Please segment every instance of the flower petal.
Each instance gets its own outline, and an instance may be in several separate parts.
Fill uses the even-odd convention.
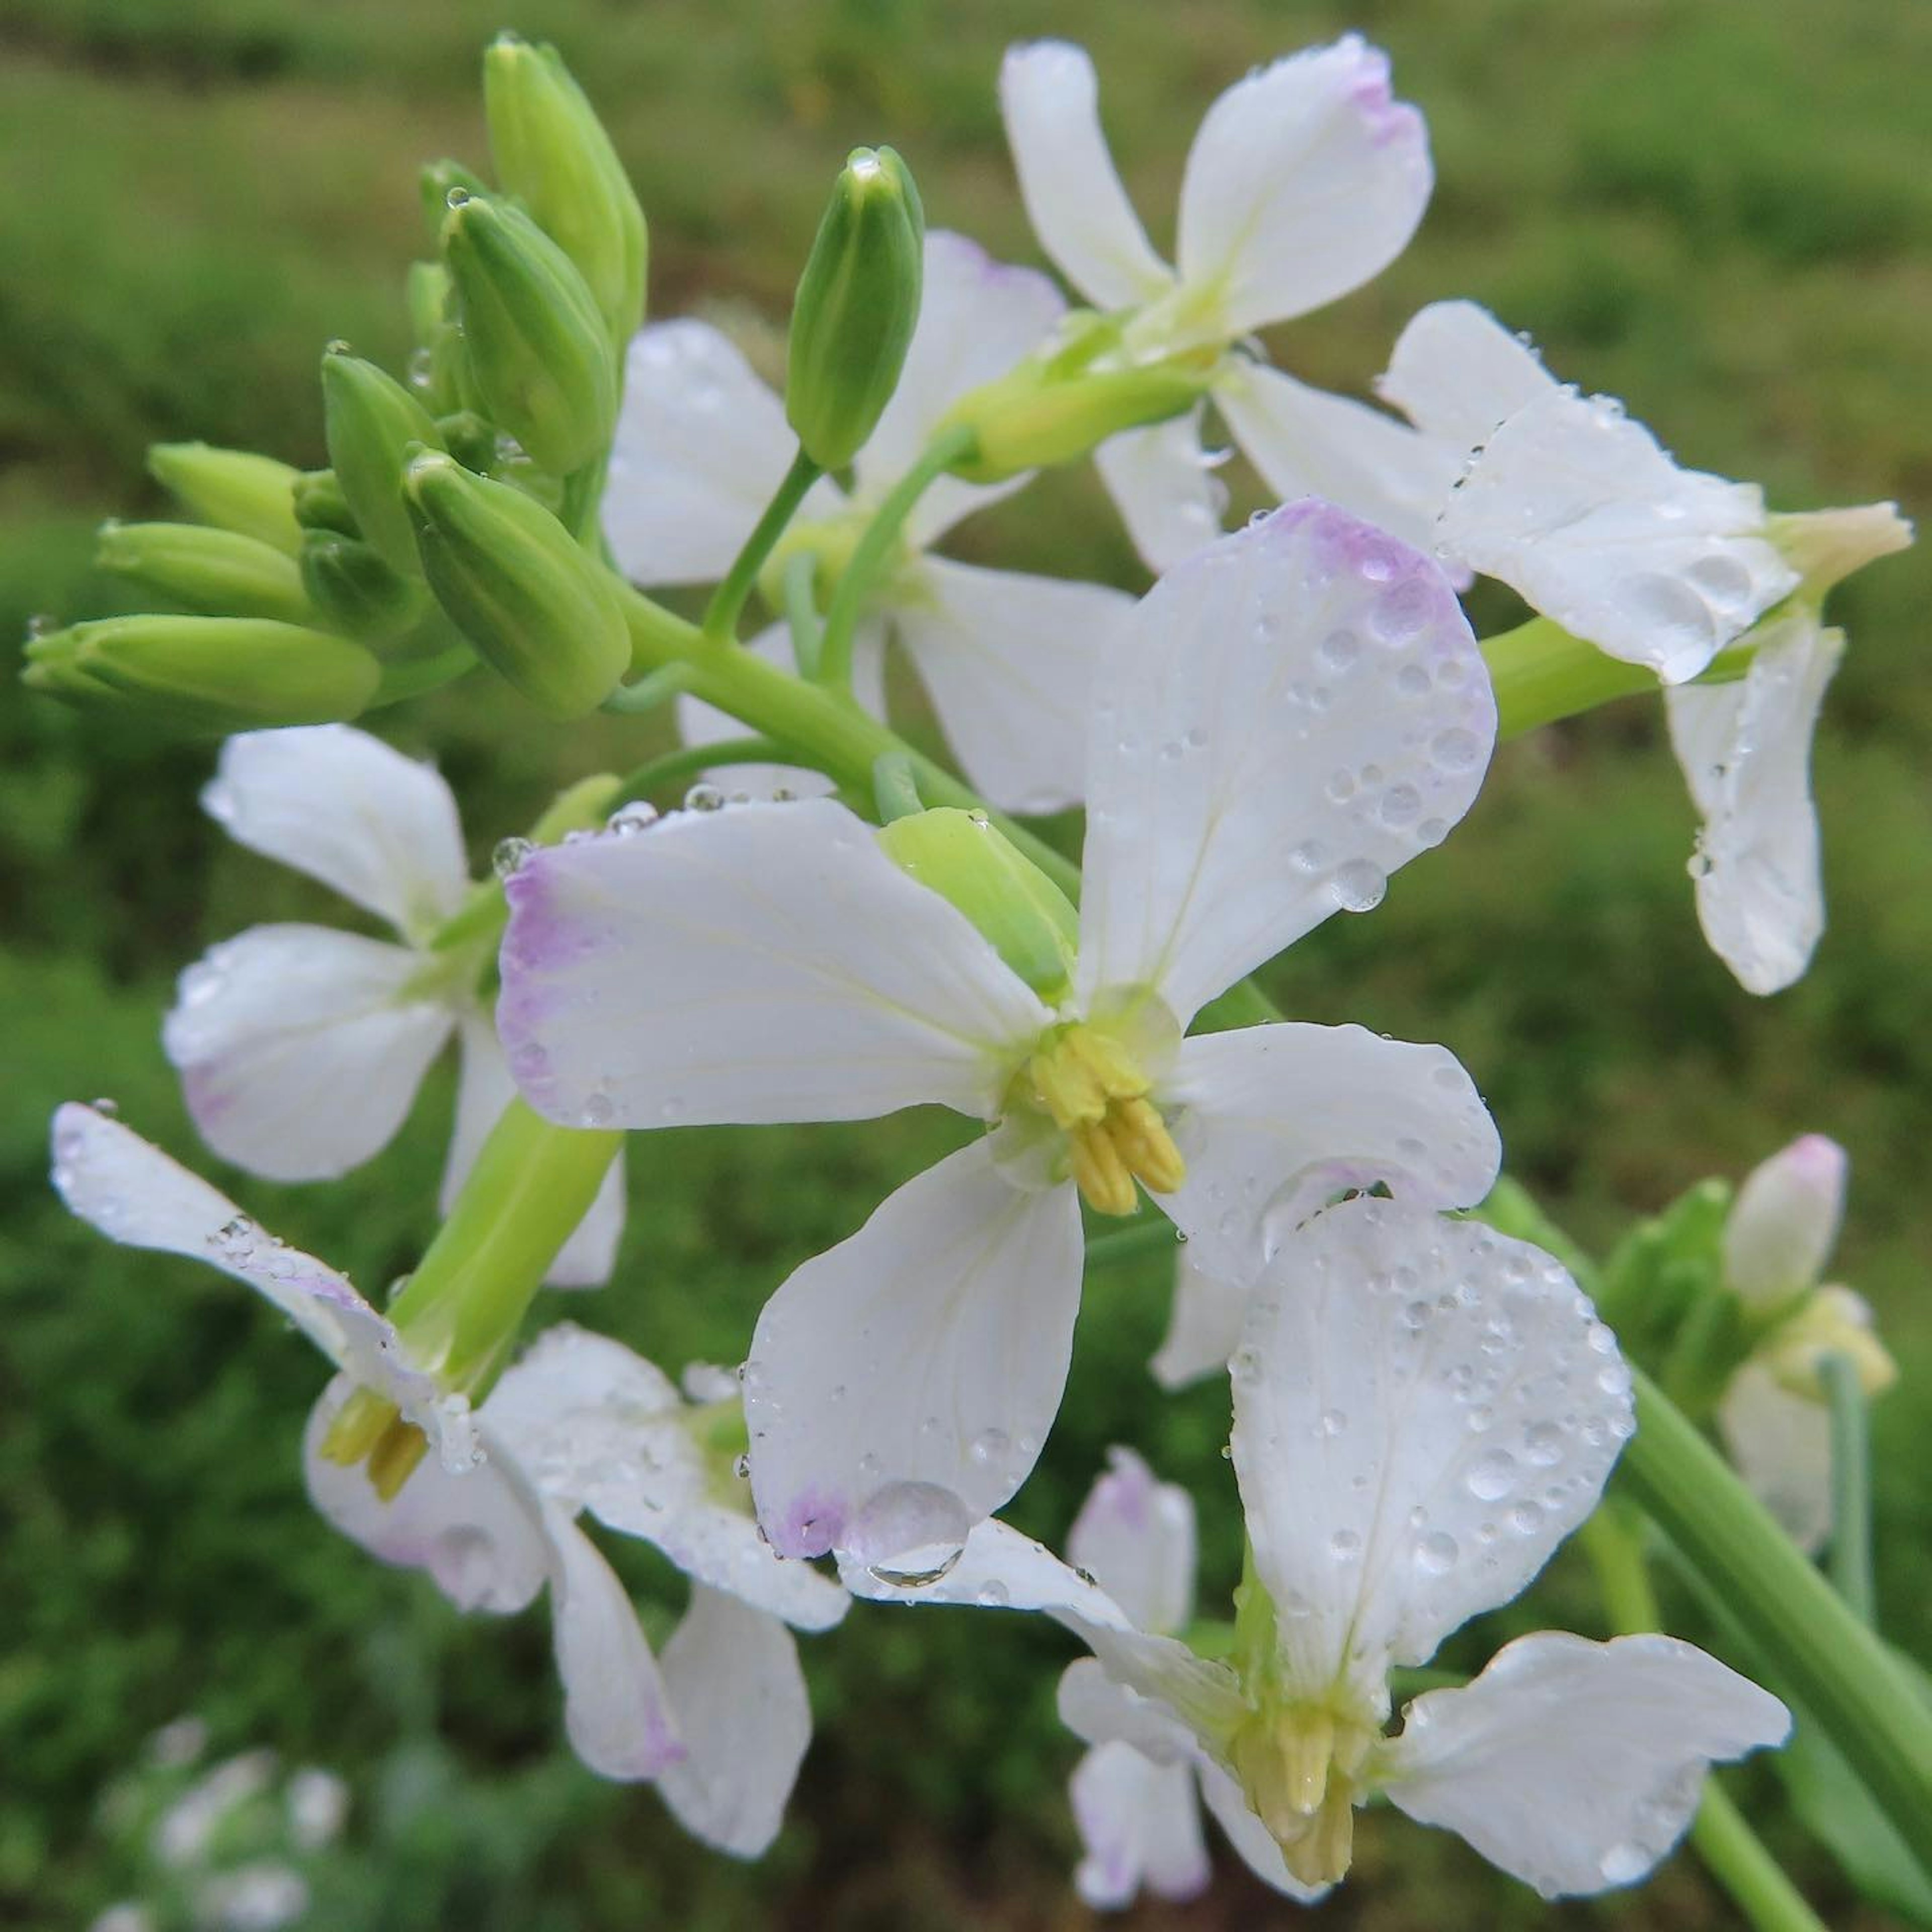
[[[1153,250],[1115,170],[1099,121],[1096,75],[1084,50],[1064,41],[1042,40],[1013,46],[1006,53],[999,80],[1000,105],[1022,197],[1031,225],[1045,251],[1077,290],[1102,308],[1127,306],[1154,298],[1172,284],[1172,273]]]
[[[1071,1186],[1026,1192],[1005,1179],[980,1139],[898,1189],[855,1235],[796,1270],[759,1316],[744,1377],[753,1490],[760,1523],[782,1556],[812,1556],[843,1546],[874,1566],[910,1574],[920,1566],[891,1562],[911,1550],[935,1547],[950,1562],[976,1522],[1006,1502],[1030,1472],[1058,1409],[1066,1377],[1083,1263],[1078,1196]]]
[[[388,1143],[406,1118],[424,1075],[448,1036],[453,1019],[446,1006],[410,990],[424,969],[422,956],[398,946],[331,928],[291,924],[258,926],[215,946],[184,971],[162,1034],[164,1052],[182,1073],[186,1104],[204,1140],[217,1154],[249,1172],[280,1181],[334,1178],[370,1158]]]
[[[1842,1222],[1850,1160],[1843,1147],[1821,1134],[1804,1135],[1754,1168],[1741,1185],[1723,1232],[1723,1270],[1725,1284],[1751,1304],[1771,1307],[1818,1283],[1838,1240]]]
[[[1420,431],[1450,448],[1459,459],[1484,444],[1504,419],[1557,386],[1533,347],[1473,302],[1456,300],[1430,304],[1411,320],[1394,346],[1388,368],[1376,384],[1378,394],[1404,412]]]
[[[1488,674],[1448,580],[1432,562],[1330,506],[1310,499],[1226,538],[1161,579],[1125,624],[1093,707],[1079,973],[1081,991],[1153,988],[1182,1026],[1208,1000],[1344,905],[1362,910],[1379,900],[1388,873],[1444,836],[1474,798],[1495,735],[1495,709]]]
[[[1215,1372],[1225,1370],[1240,1341],[1247,1307],[1248,1289],[1242,1282],[1204,1268],[1184,1247],[1179,1250],[1168,1330],[1149,1367],[1159,1384],[1172,1393]]]
[[[1318,495],[1425,553],[1434,548],[1437,513],[1460,476],[1466,451],[1429,436],[1360,402],[1310,387],[1264,364],[1240,359],[1214,386],[1214,398],[1238,442],[1277,499],[1284,502]]]
[[[1189,1238],[1187,1260],[1232,1282],[1251,1282],[1257,1270],[1322,1204],[1340,1192],[1382,1186],[1412,1208],[1466,1207],[1484,1198],[1501,1166],[1501,1145],[1493,1121],[1468,1075],[1445,1048],[1388,1040],[1359,1027],[1280,1023],[1186,1038],[1160,1098],[1164,1106],[1182,1108],[1173,1129],[1188,1168],[1184,1186],[1160,1203]]]
[[[1084,1853],[1075,1873],[1076,1889],[1084,1903],[1098,1910],[1118,1909],[1132,1904],[1144,1886],[1156,1897],[1178,1902],[1193,1898],[1205,1890],[1213,1875],[1204,1840],[1192,1766],[1182,1761],[1158,1766],[1125,1742],[1113,1741],[1089,1749],[1071,1777],[1069,1796]]]
[[[1095,450],[1096,466],[1142,560],[1153,572],[1165,572],[1190,559],[1222,534],[1221,518],[1227,501],[1227,487],[1214,472],[1223,453],[1210,454],[1202,447],[1202,406],[1146,428],[1126,430],[1108,439]]]
[[[1057,1704],[1062,1723],[1090,1745],[1123,1741],[1159,1764],[1186,1760],[1205,1764],[1214,1740],[1224,1743],[1246,1708],[1226,1666],[1204,1662],[1177,1638],[1100,1628],[1088,1632],[1077,1619],[1060,1619],[1105,1646],[1094,1659],[1078,1660],[1062,1673]]]
[[[368,733],[340,724],[256,731],[230,737],[224,745],[216,775],[202,794],[203,808],[238,843],[316,878],[414,939],[422,939],[460,907],[470,880],[454,798],[434,766],[406,757]]]
[[[1332,1886],[1305,1885],[1288,1873],[1277,1840],[1250,1808],[1239,1783],[1218,1763],[1204,1762],[1198,1771],[1202,1799],[1222,1832],[1251,1873],[1274,1890],[1304,1903],[1313,1903],[1327,1896]]]
[[[537,1111],[564,1123],[624,1126],[858,1119],[929,1101],[983,1116],[993,1110],[1013,1060],[1050,1020],[1046,1010],[959,911],[897,868],[878,848],[872,829],[832,800],[816,800],[670,814],[639,836],[596,837],[538,851],[506,884],[512,912],[504,944],[499,1030],[520,1089]]]
[[[646,1472],[620,1468],[640,1432],[652,1421],[681,1415],[685,1405],[674,1384],[656,1366],[614,1338],[562,1321],[548,1326],[499,1379],[484,1402],[480,1418],[546,1493],[580,1508],[602,1482],[618,1480],[644,1486]],[[700,1478],[696,1469],[671,1478],[679,1487],[695,1486]],[[664,1480],[658,1464],[648,1472],[653,1481]]]
[[[1759,488],[1679,467],[1646,429],[1610,400],[1553,388],[1540,394],[1498,428],[1442,511],[1440,541],[1467,565],[1508,583],[1538,610],[1616,658],[1651,668],[1667,684],[1694,677],[1771,604],[1796,586],[1799,578],[1763,533],[1766,513]]]
[[[1330,46],[1308,50],[1252,73],[1224,92],[1209,110],[1189,154],[1181,192],[1178,259],[1183,283],[1216,292],[1215,317],[1226,339],[1311,311],[1361,286],[1395,259],[1413,235],[1429,200],[1433,180],[1425,123],[1416,109],[1392,98],[1388,56],[1351,34]]]
[[[1622,1442],[1633,1431],[1629,1376],[1612,1336],[1562,1266],[1540,1250],[1486,1228],[1360,1197],[1322,1211],[1283,1246],[1256,1290],[1234,1377],[1233,1454],[1258,1571],[1274,1601],[1286,1688],[1318,1694],[1344,1676],[1365,1700],[1381,1701],[1389,1664],[1420,1664],[1468,1618],[1514,1598],[1594,1506]]]
[[[1126,1616],[1104,1591],[1037,1542],[1001,1522],[989,1519],[974,1525],[956,1562],[937,1574],[910,1582],[882,1575],[844,1550],[837,1553],[840,1579],[854,1594],[870,1601],[911,1605],[962,1606],[1043,1612],[1079,1634],[1093,1628],[1126,1630]]]
[[[1070,1562],[1092,1576],[1139,1628],[1156,1634],[1178,1634],[1191,1618],[1194,1597],[1196,1546],[1195,1509],[1191,1497],[1180,1486],[1157,1480],[1146,1462],[1132,1450],[1115,1446],[1108,1450],[1109,1468],[1096,1480],[1070,1532],[1066,1547]]]
[[[662,1677],[686,1755],[658,1775],[661,1794],[681,1824],[700,1840],[740,1858],[756,1857],[776,1838],[811,1734],[811,1712],[793,1638],[777,1618],[701,1585],[694,1589],[686,1613],[664,1649]]]
[[[1708,1766],[1782,1742],[1791,1727],[1789,1714],[1778,1700],[1698,1648],[1670,1636],[1640,1634],[1599,1644],[1566,1634],[1541,1632],[1512,1642],[1469,1686],[1427,1693],[1408,1706],[1403,1732],[1386,1750],[1382,1777],[1392,1802],[1418,1821],[1456,1831],[1484,1856],[1549,1898],[1598,1893],[1641,1880],[1680,1838],[1694,1814]]]
[[[487,1136],[517,1092],[493,1023],[486,1016],[472,1009],[459,1016],[460,1074],[453,1132],[440,1194],[440,1209],[446,1216]],[[620,1148],[584,1218],[554,1258],[544,1279],[546,1286],[560,1288],[600,1287],[610,1278],[626,1214],[625,1161]]]
[[[1720,1401],[1718,1419],[1726,1449],[1742,1478],[1802,1550],[1811,1555],[1822,1547],[1830,1533],[1832,1513],[1830,1418],[1825,1406],[1788,1391],[1763,1365],[1748,1360],[1734,1374]]]
[[[1086,725],[1094,681],[1134,604],[1130,596],[1106,586],[983,568],[930,558],[920,573],[928,598],[896,612],[898,633],[931,695],[937,716],[971,786],[1000,808],[1025,814],[1054,812],[1078,802],[1083,790]]]
[[[1675,686],[1664,692],[1672,742],[1703,822],[1692,868],[1700,921],[1708,941],[1746,990],[1762,995],[1780,991],[1802,978],[1825,925],[1817,820],[1809,784],[1810,746],[1826,689],[1844,653],[1843,633],[1822,628],[1805,613],[1768,628],[1742,680],[1708,686]]]
[[[602,511],[604,534],[618,567],[633,581],[646,585],[708,583],[723,578],[784,475],[796,447],[780,399],[760,380],[736,346],[718,328],[693,320],[649,324],[633,338],[626,356],[625,388]],[[837,506],[835,487],[821,483],[808,498],[801,514],[822,517]]]

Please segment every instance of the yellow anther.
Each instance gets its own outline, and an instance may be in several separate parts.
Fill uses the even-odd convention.
[[[1135,1098],[1115,1103],[1108,1116],[1106,1128],[1124,1165],[1154,1193],[1172,1192],[1180,1188],[1186,1178],[1186,1164],[1157,1109],[1145,1099]]]
[[[1292,1874],[1306,1886],[1334,1885],[1345,1877],[1352,1863],[1354,1796],[1348,1780],[1339,1779],[1333,1782],[1316,1814],[1299,1835],[1281,1842],[1283,1862]]]
[[[368,1456],[369,1478],[379,1497],[385,1502],[393,1500],[428,1452],[428,1443],[421,1430],[397,1417]]]
[[[1070,1163],[1072,1176],[1083,1196],[1100,1213],[1120,1217],[1132,1214],[1137,1204],[1133,1177],[1102,1123],[1074,1128],[1069,1136]]]
[[[1135,1211],[1136,1179],[1153,1192],[1172,1192],[1185,1180],[1185,1164],[1157,1108],[1146,1098],[1151,1083],[1126,1048],[1108,1034],[1078,1024],[1058,1034],[1028,1060],[1024,1076],[1029,1097],[1068,1138],[1070,1172],[1084,1196],[1097,1212],[1123,1216]]]
[[[1774,1330],[1762,1347],[1767,1366],[1779,1383],[1792,1394],[1816,1402],[1827,1400],[1819,1370],[1826,1356],[1834,1354],[1846,1356],[1855,1366],[1861,1387],[1868,1396],[1882,1392],[1898,1378],[1897,1364],[1873,1329],[1869,1306],[1850,1288],[1828,1285],[1816,1290],[1790,1318]]]
[[[1324,1885],[1336,1882],[1347,1872],[1352,1856],[1354,1810],[1362,1795],[1357,1779],[1376,1732],[1355,1720],[1319,1705],[1296,1704],[1256,1708],[1232,1741],[1231,1760],[1251,1807],[1277,1841],[1288,1870],[1305,1884]]]
[[[427,1452],[428,1442],[419,1428],[404,1420],[393,1403],[368,1388],[355,1390],[338,1412],[320,1444],[320,1453],[326,1460],[348,1468],[366,1462],[370,1480],[378,1496],[386,1502],[397,1495]]]

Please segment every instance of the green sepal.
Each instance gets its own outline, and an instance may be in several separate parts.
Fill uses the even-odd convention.
[[[149,472],[200,520],[260,540],[293,556],[300,548],[300,532],[294,514],[291,491],[298,473],[292,466],[266,456],[194,442],[153,445],[147,453]]]
[[[412,522],[401,497],[401,476],[412,447],[441,449],[442,441],[433,419],[410,392],[374,364],[337,347],[324,355],[321,370],[327,446],[336,478],[364,537],[395,572],[413,576],[418,570]]]
[[[488,473],[498,459],[497,436],[493,426],[473,411],[461,410],[436,418],[437,444],[466,468],[479,473]]]
[[[406,578],[394,570],[372,545],[328,530],[308,532],[301,563],[301,579],[322,620],[346,634],[381,646],[401,639],[416,627],[430,603],[417,565],[416,572]]]
[[[1674,1399],[1695,1415],[1705,1414],[1748,1348],[1739,1305],[1723,1281],[1722,1240],[1732,1191],[1720,1179],[1698,1183],[1657,1216],[1634,1227],[1602,1267],[1597,1301],[1600,1315],[1616,1330],[1625,1352],[1666,1383]]]
[[[326,531],[358,538],[362,532],[333,469],[324,469],[298,473],[293,484],[292,496],[298,525],[305,542],[308,532]]]
[[[209,525],[160,522],[126,524],[110,520],[99,532],[94,559],[98,568],[139,585],[170,607],[206,614],[274,618],[291,622],[308,622],[314,617],[297,566],[284,551],[250,536]]]
[[[490,193],[489,184],[464,164],[446,157],[423,165],[418,178],[423,214],[431,236],[440,237],[453,196],[483,196]]]

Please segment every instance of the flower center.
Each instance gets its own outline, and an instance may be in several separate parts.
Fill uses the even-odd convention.
[[[1083,1196],[1099,1213],[1126,1216],[1135,1211],[1136,1180],[1153,1193],[1172,1192],[1185,1180],[1186,1166],[1158,1109],[1147,1096],[1152,1083],[1120,1041],[1084,1023],[1076,1023],[1048,1036],[1027,1062],[1022,1076],[1028,1097],[1066,1136],[1071,1173]]]
[[[324,1459],[348,1468],[366,1461],[369,1478],[379,1497],[386,1502],[394,1499],[428,1450],[428,1441],[420,1430],[404,1419],[392,1402],[368,1388],[357,1388],[334,1416],[319,1448]]]
[[[1346,1874],[1352,1856],[1353,1811],[1364,1792],[1358,1778],[1376,1734],[1354,1719],[1340,1719],[1327,1706],[1289,1703],[1257,1708],[1235,1733],[1229,1745],[1232,1765],[1253,1809],[1280,1844],[1287,1868],[1303,1884],[1333,1884]]]

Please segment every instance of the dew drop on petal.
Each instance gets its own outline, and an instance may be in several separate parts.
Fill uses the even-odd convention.
[[[514,875],[537,849],[533,842],[526,838],[514,837],[501,839],[493,850],[491,862],[493,868],[499,879],[507,880]]]
[[[1483,1501],[1496,1501],[1507,1495],[1516,1484],[1516,1466],[1514,1458],[1508,1450],[1496,1448],[1480,1456],[1471,1466],[1466,1476],[1466,1484],[1472,1495]]]
[[[965,1505],[953,1492],[937,1484],[906,1481],[888,1484],[870,1499],[852,1523],[847,1540],[851,1554],[867,1564],[877,1580],[894,1587],[914,1587],[938,1581],[957,1564],[971,1525]]]
[[[1352,912],[1366,912],[1378,905],[1385,895],[1388,884],[1386,874],[1366,859],[1348,860],[1337,868],[1330,882],[1330,890],[1340,909]]]
[[[1427,1575],[1443,1575],[1454,1568],[1461,1553],[1454,1538],[1440,1530],[1420,1536],[1414,1544],[1413,1555],[1416,1568]]]
[[[722,809],[726,802],[725,794],[718,786],[707,782],[700,782],[692,785],[686,793],[683,801],[684,808],[692,812],[714,812]]]

